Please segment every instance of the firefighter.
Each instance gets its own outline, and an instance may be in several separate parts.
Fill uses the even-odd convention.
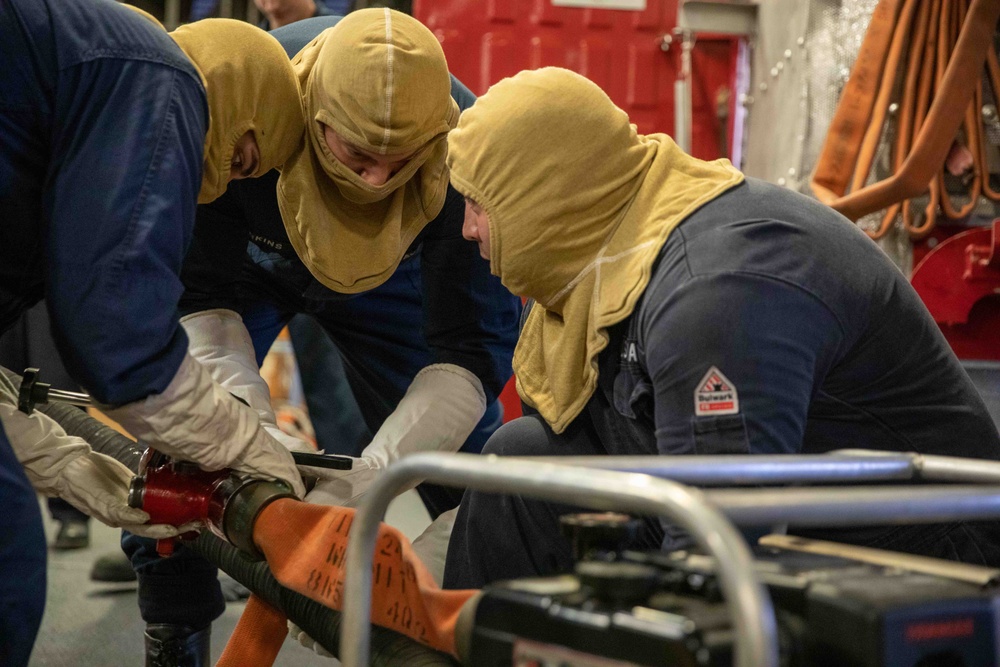
[[[464,202],[450,185],[445,161],[446,137],[474,96],[450,76],[440,44],[429,30],[410,16],[383,8],[357,11],[340,20],[314,17],[273,32],[287,48],[302,88],[306,133],[281,172],[232,185],[224,196],[198,210],[193,243],[182,274],[186,290],[180,304],[193,355],[204,362],[218,382],[251,405],[266,425],[292,449],[309,449],[307,444],[279,433],[259,364],[282,327],[298,312],[315,319],[336,343],[363,418],[374,436],[361,450],[336,450],[357,457],[352,471],[325,473],[307,501],[352,506],[387,465],[405,453],[426,449],[477,451],[500,422],[498,395],[509,376],[521,304],[491,274],[473,244],[463,239]],[[171,627],[175,651],[193,659],[208,646],[197,642],[225,608],[213,565],[184,549],[165,561],[156,557],[153,541],[129,535],[123,543],[138,576],[140,609],[148,627]],[[456,506],[461,494],[423,486],[419,489],[432,516]]]
[[[504,455],[677,455],[816,454],[847,447],[1000,460],[1000,439],[981,398],[906,278],[865,234],[834,211],[802,195],[744,176],[724,159],[707,163],[684,154],[666,134],[643,135],[595,84],[565,69],[548,68],[522,73],[495,85],[466,113],[448,139],[452,183],[467,199],[465,232],[511,292],[533,299],[513,359],[519,394],[534,412],[496,431],[483,452]],[[445,586],[474,589],[496,580],[569,570],[572,562],[569,544],[559,537],[558,515],[567,509],[532,500],[470,491],[464,496],[448,551]],[[994,522],[809,531],[810,536],[994,566],[1000,565],[1000,536]],[[673,549],[687,544],[686,535],[652,520],[637,547]]]
[[[235,22],[208,22],[179,31],[176,42],[156,23],[110,0],[3,0],[0,9],[0,213],[4,234],[0,280],[0,330],[7,328],[30,306],[45,297],[57,345],[70,374],[112,417],[151,446],[211,469],[231,467],[254,476],[284,480],[302,495],[303,485],[288,450],[260,427],[257,415],[212,381],[208,372],[187,353],[188,340],[178,320],[181,263],[191,238],[197,201],[212,201],[233,178],[259,175],[282,163],[301,136],[297,85],[281,46],[260,29]],[[109,524],[160,537],[178,533],[170,526],[147,526],[147,514],[126,506],[129,469],[65,434],[43,415],[19,413],[8,385],[0,402],[0,505],[0,664],[20,666],[27,663],[45,602],[45,543],[34,488],[61,497]],[[269,107],[255,104],[266,89]]]

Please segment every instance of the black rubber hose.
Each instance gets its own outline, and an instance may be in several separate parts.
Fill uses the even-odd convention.
[[[284,612],[287,617],[335,656],[339,656],[341,613],[285,588],[274,578],[265,562],[252,560],[230,544],[206,531],[195,540],[186,544],[269,604]],[[83,438],[94,450],[118,460],[135,472],[144,449],[137,443],[115,431],[77,407],[66,404],[50,403],[35,407],[60,424],[67,433]],[[399,633],[377,626],[371,626],[371,665],[382,667],[453,667],[460,664],[447,654],[435,651]],[[0,367],[15,386],[20,387],[21,376],[8,369]]]
[[[339,636],[342,615],[306,597],[281,586],[273,577],[265,562],[252,562],[236,548],[212,534],[203,532],[196,540],[188,545],[275,608],[282,610],[286,616],[335,656],[340,654]],[[371,626],[371,653],[370,664],[391,667],[409,666],[418,667],[451,667],[459,664],[448,655],[433,650],[391,630],[377,626]]]
[[[115,458],[133,471],[137,470],[139,460],[144,450],[142,446],[105,425],[92,417],[83,409],[68,404],[56,403],[38,404],[35,409],[48,416],[61,425],[68,434],[77,436],[88,442],[94,450]],[[15,387],[20,387],[22,377],[19,374],[4,367],[0,367],[2,371]]]

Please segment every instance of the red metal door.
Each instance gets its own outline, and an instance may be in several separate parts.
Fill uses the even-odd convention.
[[[524,70],[554,65],[577,71],[601,86],[616,104],[626,111],[641,133],[664,132],[672,135],[674,127],[674,83],[677,77],[680,46],[676,42],[664,49],[664,37],[672,37],[677,15],[677,0],[647,0],[646,10],[636,11],[552,6],[551,0],[414,0],[414,15],[434,31],[442,43],[452,73],[479,96],[494,82]],[[733,117],[735,69],[739,45],[736,38],[699,35],[693,51],[692,122],[692,155],[709,160],[726,154],[732,129],[726,120]],[[720,114],[719,100],[727,100]]]

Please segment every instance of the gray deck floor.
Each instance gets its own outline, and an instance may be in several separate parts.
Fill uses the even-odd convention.
[[[90,567],[97,557],[118,549],[119,532],[92,520],[90,548],[72,551],[49,551],[48,589],[45,614],[29,667],[126,667],[143,665],[143,623],[138,614],[134,584],[100,584],[89,580]],[[396,500],[390,508],[387,520],[413,539],[426,526],[429,520],[416,492],[412,491]],[[281,667],[336,667],[336,661],[318,656],[291,640],[286,641],[274,665]],[[213,624],[212,650],[213,662],[218,659],[243,610],[244,603],[229,603],[223,616]],[[46,520],[46,531],[50,539],[55,529],[43,505],[42,510]]]

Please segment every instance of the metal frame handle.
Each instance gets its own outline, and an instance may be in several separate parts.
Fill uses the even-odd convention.
[[[775,623],[770,599],[754,576],[749,548],[731,523],[759,526],[786,523],[813,526],[828,526],[930,523],[967,519],[1000,519],[1000,462],[910,453],[889,453],[870,450],[845,450],[819,455],[632,457],[524,457],[499,459],[495,456],[431,453],[413,455],[393,465],[373,484],[355,519],[348,547],[342,632],[343,665],[350,667],[368,664],[370,644],[371,570],[378,527],[392,498],[418,480],[497,493],[515,493],[546,500],[567,502],[595,509],[625,511],[665,517],[686,529],[717,560],[719,579],[736,628],[738,667],[770,667],[778,665]],[[890,481],[965,482],[963,486],[853,487],[806,489],[731,489],[699,491],[664,478],[692,484],[712,485]]]
[[[717,560],[717,575],[727,605],[733,617],[736,633],[736,666],[741,667],[778,667],[776,625],[770,597],[755,577],[751,553],[740,533],[722,514],[707,503],[701,491],[643,474],[618,472],[468,454],[423,453],[410,456],[390,466],[372,485],[354,520],[347,549],[343,615],[341,633],[342,660],[345,667],[367,667],[369,660],[372,567],[378,529],[390,501],[417,480],[490,492],[515,493],[545,500],[567,502],[595,509],[633,512],[666,518],[687,530],[695,541]]]

